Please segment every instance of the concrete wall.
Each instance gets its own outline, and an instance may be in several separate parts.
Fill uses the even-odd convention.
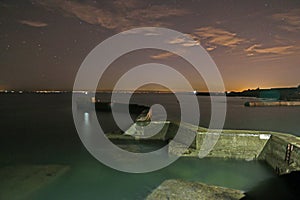
[[[217,141],[209,153],[206,157],[230,158],[236,159],[253,160],[259,156],[268,140],[270,137],[270,135],[264,133],[244,131],[225,130],[220,133],[218,138],[216,139]],[[199,132],[197,135],[197,145],[199,149],[203,144],[204,146],[204,141],[208,143],[209,143],[209,139],[205,141],[205,137],[210,136],[207,134],[214,134],[214,132],[209,133],[205,132]],[[217,135],[219,134],[215,133]]]
[[[152,193],[147,196],[146,200],[168,200],[170,199],[175,200],[190,199],[195,200],[199,199],[204,200],[212,200],[216,199],[221,200],[237,200],[241,199],[246,195],[241,191],[233,189],[210,185],[198,182],[193,182],[187,181],[170,179],[165,181],[155,189]]]
[[[152,125],[148,126],[148,130],[153,130],[154,135],[149,137],[145,127],[138,123],[134,124],[122,135],[108,135],[109,139],[147,140],[152,141],[156,140],[169,142],[168,141],[172,140],[169,146],[169,153],[183,156],[194,157],[198,157],[199,153],[204,152],[211,142],[210,137],[215,137],[216,142],[205,156],[210,157],[230,159],[259,160],[264,160],[279,174],[288,173],[292,171],[300,170],[300,138],[289,134],[261,131],[233,130],[222,130],[221,133],[213,130],[208,131],[208,129],[184,123],[180,124],[175,122],[152,122]],[[288,157],[287,154],[287,147],[288,145],[293,146]],[[180,131],[181,136],[177,135]]]
[[[233,159],[256,160],[264,160],[268,164],[279,174],[289,173],[292,171],[296,171],[300,170],[300,138],[293,135],[281,133],[263,131],[231,130],[224,130],[220,133],[216,133],[212,130],[208,131],[207,129],[199,127],[198,129],[191,125],[183,125],[183,131],[188,135],[190,135],[196,131],[196,137],[187,151],[183,151],[185,142],[176,139],[169,147],[169,151],[172,155],[184,152],[182,156],[197,157],[201,149],[204,150],[204,142],[210,142],[207,139],[212,133],[219,136],[216,143],[206,157],[227,158]],[[171,123],[168,131],[172,132],[178,128],[178,124]],[[290,152],[290,156],[288,156],[287,148],[288,144],[293,147]],[[169,133],[167,133],[169,139],[175,137]]]
[[[295,136],[287,134],[273,133],[272,134],[271,139],[268,141],[258,159],[266,161],[279,175],[289,173],[292,171],[296,171],[300,170],[300,151],[299,138]],[[290,156],[288,156],[288,145],[292,146],[292,149],[290,149]]]

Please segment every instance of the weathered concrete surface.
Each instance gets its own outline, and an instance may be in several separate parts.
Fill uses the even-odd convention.
[[[196,140],[196,136],[199,131],[205,131],[208,129],[197,126],[186,123],[181,123],[166,121],[152,121],[150,122],[139,122],[135,123],[122,135],[111,134],[107,134],[109,139],[127,139],[146,140],[153,141],[151,140],[168,141],[174,139],[176,142],[184,144],[189,144],[190,147],[196,149],[198,148]],[[180,136],[178,134],[179,132],[182,133]]]
[[[259,157],[259,159],[266,161],[279,175],[289,173],[293,171],[299,171],[300,169],[300,138],[292,135],[272,132],[271,134],[272,134],[271,138],[265,146],[263,151],[262,152]],[[288,146],[290,146],[290,151],[288,150]]]
[[[142,139],[151,140],[166,141],[170,139],[168,135],[167,135],[169,127],[170,122],[168,121],[164,122],[156,121],[158,122],[153,121],[155,122],[141,122],[135,123],[123,134],[126,135],[131,136],[137,140],[144,140]]]
[[[216,133],[212,130],[208,132],[198,132],[196,142],[197,140],[197,147],[202,147],[205,137],[208,137],[209,134],[213,134],[220,135],[216,143],[213,148],[206,157],[230,158],[239,159],[249,160],[253,160],[257,158],[260,154],[264,147],[270,137],[270,134],[263,133],[256,131],[234,130],[224,130],[220,133]]]
[[[208,134],[219,134],[212,130],[208,131],[207,129],[189,124],[185,123],[180,124],[175,122],[165,122],[144,122],[144,124],[138,123],[133,124],[123,135],[117,134],[106,134],[110,139],[131,140],[133,139],[138,140],[147,140],[151,141],[155,140],[164,141],[174,140],[174,144],[170,145],[169,152],[177,155],[180,150],[176,150],[173,148],[181,148],[179,144],[180,142],[184,146],[189,145],[190,153],[185,152],[185,156],[197,156],[198,152],[194,150],[199,150],[203,145],[204,139],[210,135]],[[219,136],[217,142],[212,150],[206,157],[230,158],[250,160],[256,159],[260,154],[267,142],[270,136],[268,133],[256,131],[234,130],[223,130]],[[179,132],[183,135],[178,135]]]
[[[204,142],[207,142],[207,137],[214,136],[218,136],[216,143],[206,156],[207,157],[250,160],[265,160],[279,174],[288,173],[292,171],[300,170],[300,138],[289,134],[263,131],[237,130],[222,130],[220,134],[217,130],[210,130],[200,127],[184,123],[179,124],[175,122],[154,122],[149,126],[150,122],[144,122],[145,124],[134,124],[124,135],[116,134],[106,135],[111,139],[129,140],[160,141],[171,141],[169,147],[169,153],[180,156],[198,157],[199,152],[207,150],[203,146]],[[287,147],[288,145],[292,146],[292,150],[287,157]],[[153,135],[149,136],[145,130],[152,130]],[[178,131],[183,135],[178,136]],[[148,123],[148,127],[144,126]]]
[[[168,132],[169,139],[173,139],[174,137],[174,141],[180,143],[191,146],[190,147],[190,148],[197,149],[199,148],[196,138],[198,132],[205,131],[208,129],[186,123],[172,122],[170,125],[169,134]],[[176,136],[177,132],[178,133],[182,134],[180,136]]]
[[[192,148],[190,148],[185,144],[183,144],[179,142],[173,141],[172,140],[169,144],[168,152],[170,155],[183,156],[193,157],[197,157],[199,151]]]
[[[31,195],[39,189],[53,181],[60,176],[66,172],[70,168],[68,166],[58,165],[18,165],[14,166],[8,166],[0,168],[0,199],[7,200],[17,200],[30,199],[30,195]]]
[[[223,130],[220,134],[216,131],[212,130],[208,131],[204,129],[198,129],[195,140],[189,148],[188,150],[184,151],[180,150],[186,148],[186,144],[176,140],[172,143],[170,143],[169,149],[169,153],[177,155],[180,155],[180,152],[184,152],[182,156],[187,156],[194,157],[198,156],[200,149],[204,151],[202,147],[206,137],[208,137],[211,135],[218,136],[216,144],[214,145],[212,149],[206,157],[227,158],[234,159],[255,160],[259,156],[271,135],[267,133],[263,132],[256,131],[234,130]]]
[[[266,162],[280,175],[300,170],[300,138],[293,135],[281,133],[260,131],[225,130],[224,130],[219,135],[218,141],[216,143],[213,148],[206,157],[238,159],[251,160],[262,160]],[[176,142],[170,143],[169,150],[170,154],[192,157],[198,156],[200,149],[199,149],[208,133],[206,132],[198,132],[196,140],[197,144],[197,149],[189,147],[186,151],[186,145]],[[212,130],[209,134],[213,134]],[[287,149],[289,145],[290,150]]]
[[[201,149],[206,138],[212,135],[218,137],[214,146],[206,157],[210,157],[251,160],[264,160],[280,175],[296,171],[300,171],[300,138],[289,134],[279,133],[264,131],[230,130],[222,130],[221,132],[214,130],[210,130],[196,126],[182,123],[180,132],[189,139],[192,139],[191,146],[184,137],[177,138],[179,127],[179,123],[169,122],[156,135],[149,138],[140,137],[145,135],[143,128],[138,130],[137,127],[129,129],[127,135],[123,135],[115,136],[115,138],[137,139],[153,141],[154,139],[169,142],[169,154],[174,154],[180,156],[197,157]],[[164,182],[147,197],[147,200],[160,199],[210,199],[241,199],[244,195],[242,191],[206,185],[201,183],[197,183],[175,180],[168,180]],[[152,124],[156,130],[155,125],[164,124],[164,122],[159,122]]]
[[[180,180],[166,180],[151,193],[146,199],[149,200],[187,200],[236,200],[240,199],[244,197],[244,193],[238,190],[221,187],[216,186],[212,186],[201,183],[195,182],[191,182]]]

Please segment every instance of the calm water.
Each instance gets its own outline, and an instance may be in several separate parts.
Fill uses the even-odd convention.
[[[25,94],[19,95],[0,95],[0,166],[15,164],[67,164],[72,169],[56,181],[35,193],[33,199],[143,199],[147,194],[164,180],[174,178],[197,181],[239,189],[247,191],[264,180],[274,177],[271,169],[262,163],[212,159],[180,159],[171,165],[158,171],[145,174],[130,174],[116,171],[103,165],[92,157],[85,149],[80,141],[74,126],[71,109],[71,94],[53,94],[49,95]],[[281,131],[298,135],[300,134],[300,108],[292,107],[257,108],[247,108],[242,105],[248,99],[234,98],[228,98],[228,109],[225,128]],[[180,115],[177,102],[173,95],[161,94],[137,94],[132,98],[132,103],[150,104],[157,103],[166,105],[169,119],[177,119]],[[208,97],[198,97],[200,104],[201,118],[200,125],[208,126],[210,117],[210,103]],[[105,131],[113,131],[117,129],[112,122],[110,114],[104,114],[99,119],[101,124],[105,125]],[[154,148],[144,144],[142,148]],[[100,95],[104,100],[108,95]]]

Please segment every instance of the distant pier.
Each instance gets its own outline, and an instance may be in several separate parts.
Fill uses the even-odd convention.
[[[250,102],[246,102],[244,105],[247,107],[263,107],[280,106],[300,106],[300,101],[254,101]]]

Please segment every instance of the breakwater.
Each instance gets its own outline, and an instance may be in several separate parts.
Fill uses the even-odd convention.
[[[205,138],[214,135],[219,137],[211,150],[206,156],[211,158],[240,159],[249,161],[252,160],[259,160],[264,161],[273,168],[278,175],[286,174],[291,172],[300,170],[300,138],[293,135],[281,133],[266,131],[238,130],[223,130],[220,132],[188,124],[182,124],[180,128],[182,133],[188,138],[193,137],[192,142],[187,148],[185,138],[175,138],[176,133],[179,128],[179,123],[173,122],[153,122],[149,125],[151,129],[157,129],[158,131],[155,135],[147,136],[145,129],[146,124],[135,123],[123,134],[107,134],[108,137],[113,140],[128,140],[157,141],[163,141],[167,142],[172,141],[169,146],[169,153],[182,156],[193,157],[198,157],[202,146],[204,144]],[[183,152],[181,149],[187,149]]]
[[[189,124],[181,124],[174,122],[147,122],[151,129],[157,129],[156,134],[146,138],[147,134],[141,126],[147,125],[136,122],[122,135],[107,135],[111,139],[139,140],[152,142],[156,140],[161,141],[169,142],[168,154],[174,154],[179,156],[192,157],[198,157],[199,153],[203,150],[202,146],[207,142],[206,138],[212,136],[218,136],[216,143],[206,157],[214,158],[233,159],[240,159],[248,161],[257,160],[265,162],[279,175],[291,174],[291,172],[300,171],[300,138],[293,135],[281,133],[266,131],[238,130],[222,130],[221,132],[200,127]],[[218,199],[228,199],[237,200],[246,198],[248,195],[243,191],[200,183],[180,180],[166,180],[149,194],[146,199],[148,200],[157,199]],[[192,143],[188,146],[184,138],[175,138],[178,128],[188,138],[193,137]]]
[[[273,168],[276,173],[280,175],[300,170],[300,138],[293,135],[281,133],[266,131],[240,130],[209,130],[205,128],[185,123],[174,122],[166,121],[151,121],[151,110],[149,107],[136,104],[130,104],[130,105],[118,103],[101,102],[93,100],[89,102],[89,107],[94,105],[97,111],[111,111],[113,108],[118,111],[123,112],[129,107],[130,113],[135,113],[140,115],[135,119],[136,122],[126,131],[122,134],[106,134],[112,140],[141,140],[146,142],[157,141],[162,141],[167,142],[171,141],[169,147],[168,153],[183,156],[194,157],[198,157],[199,153],[204,150],[203,147],[207,137],[218,137],[216,142],[213,147],[205,157],[215,158],[252,160],[260,160],[264,161]],[[178,129],[185,137],[175,137]],[[276,102],[258,102],[261,103],[268,103],[271,105]],[[288,102],[289,106],[293,102]],[[83,104],[78,104],[79,108]]]
[[[105,102],[98,100],[94,97],[86,96],[82,96],[78,97],[77,98],[76,105],[79,110],[87,112],[94,110],[104,112],[110,112],[114,111],[115,112],[126,113],[128,112],[132,114],[137,115],[135,121],[145,122],[150,120],[151,118],[151,112],[150,107],[142,105],[136,104],[130,104],[114,102]]]

